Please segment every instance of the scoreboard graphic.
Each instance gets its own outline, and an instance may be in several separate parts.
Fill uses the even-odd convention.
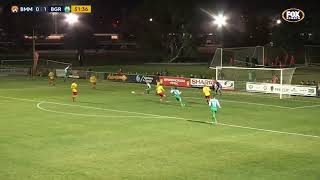
[[[90,13],[92,12],[92,8],[91,5],[81,5],[55,6],[20,6],[15,5],[11,6],[11,12],[16,14],[17,13]]]

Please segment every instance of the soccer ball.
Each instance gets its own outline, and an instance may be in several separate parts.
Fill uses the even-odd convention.
[[[131,91],[132,94],[135,94],[135,91]]]

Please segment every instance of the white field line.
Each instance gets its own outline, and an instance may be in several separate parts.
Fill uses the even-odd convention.
[[[55,88],[51,86],[33,86],[35,87],[30,88],[32,87],[26,88],[25,87],[20,89],[16,88],[4,88],[0,89],[0,91],[9,91],[7,90],[14,91],[22,91],[27,90],[38,89],[36,90],[40,89],[44,89]]]
[[[292,109],[298,109],[309,108],[320,107],[319,103],[318,105],[314,105],[306,106],[296,107]]]
[[[29,99],[21,98],[17,98],[4,96],[0,96],[1,98],[15,100],[22,101],[37,102],[41,102],[39,100]]]
[[[239,101],[225,100],[221,100],[219,101],[225,102],[229,102],[242,104],[257,105],[261,106],[274,107],[278,108],[291,109],[296,109],[294,108],[285,106],[281,106],[268,104],[256,103],[251,102]],[[203,98],[191,97],[185,97],[183,98],[196,99],[201,99]]]
[[[233,127],[238,128],[254,130],[267,132],[281,134],[291,135],[307,137],[318,138],[320,138],[320,136],[305,134],[289,132],[279,131],[266,129],[250,127],[246,126],[235,125],[231,124],[221,123],[217,123],[217,124],[225,126]]]
[[[320,140],[320,136],[305,134],[289,132],[272,130],[268,129],[257,128],[253,127],[243,126],[231,124],[221,123],[216,123],[219,125],[237,128],[253,130],[266,132],[278,134],[282,134],[289,135],[306,137],[319,138]],[[122,111],[110,109],[98,108],[89,106],[85,106],[69,104],[60,103],[50,102],[47,101],[46,103],[56,104],[61,105],[70,106],[87,108],[92,109],[106,110],[107,111],[122,112],[136,114],[141,114],[146,115],[145,113],[132,112],[128,111]],[[166,116],[151,114],[146,114],[149,116],[151,116],[159,118],[165,118],[182,120],[191,121],[208,123],[209,122],[197,120],[179,117]],[[12,99],[13,99],[21,101],[38,102],[38,104],[42,102],[43,104],[43,101],[40,101],[28,99],[16,98],[10,97],[0,96],[1,98]]]
[[[112,112],[127,113],[140,115],[151,116],[159,117],[159,115],[150,114],[144,113],[134,112],[119,110],[111,109],[101,108],[89,106],[85,106],[73,104],[68,104],[53,102],[45,101],[46,103],[50,104],[54,104],[68,106],[82,107],[84,108],[100,110],[108,111]],[[23,101],[39,102],[41,102],[39,103],[44,102],[44,101],[35,100],[19,98],[10,97],[0,96],[2,98],[13,99]]]
[[[59,114],[63,114],[70,115],[78,116],[93,117],[98,117],[115,118],[141,118],[139,119],[144,118],[161,118],[163,117],[153,116],[128,116],[106,115],[101,115],[89,114],[73,113],[69,112],[57,111],[52,110],[41,107],[41,105],[46,103],[48,102],[42,101],[44,102],[40,102],[36,105],[38,109],[48,112]],[[53,104],[51,103],[49,102],[49,104]]]
[[[238,95],[236,94],[240,95],[254,97],[268,99],[272,99],[279,100],[279,96],[272,96],[266,95],[262,93],[258,94],[259,93],[240,92],[236,91],[224,91],[226,95]],[[312,101],[302,100],[298,99],[298,97],[290,97],[292,98],[288,98],[284,99],[287,101],[298,102],[302,102],[313,103],[316,101]],[[197,91],[196,90],[191,88],[187,88],[181,87],[181,89],[185,89],[195,92],[199,92]],[[320,101],[318,101],[319,102],[320,104]],[[301,97],[300,95],[299,97]],[[193,91],[194,90],[196,91]]]
[[[296,133],[288,132],[279,131],[266,129],[258,128],[243,126],[236,125],[223,123],[217,123],[215,124],[226,126],[239,128],[246,129],[261,131],[276,133],[281,134],[294,135],[298,136],[311,137],[316,138],[320,138],[320,136],[311,135],[305,134]],[[205,123],[212,124],[211,122],[197,120],[185,118],[180,117],[166,116],[159,115],[155,115],[156,117],[154,118],[161,118],[174,119],[181,120],[192,121],[201,122]],[[89,106],[80,106],[78,107],[83,107],[87,108]],[[60,104],[63,105],[69,105],[71,104]],[[79,105],[70,105],[72,106],[77,106]],[[40,104],[39,102],[38,104]]]
[[[282,106],[267,104],[257,103],[241,101],[224,100],[220,100],[220,101],[225,102],[229,102],[242,104],[259,105],[259,106],[272,107],[278,108],[289,109],[293,110],[297,109],[310,108],[319,107],[320,105],[320,104],[316,105],[305,106],[297,107],[292,107]],[[183,98],[192,99],[201,99],[203,98],[193,97],[185,97]],[[141,115],[148,115],[150,114],[140,113],[138,114]],[[29,101],[34,101],[29,99],[24,99],[24,100]],[[7,98],[9,97],[1,96],[0,97]],[[54,102],[47,102],[53,104],[54,104]],[[125,111],[120,111],[123,112],[127,112]],[[39,101],[35,101],[33,102],[37,102]],[[98,109],[100,108],[96,108],[94,109]],[[115,110],[111,110],[109,111],[113,111]],[[60,103],[55,103],[57,104],[59,104]],[[13,99],[15,98],[10,98]],[[20,97],[19,99],[21,99]],[[169,100],[168,102],[170,102]],[[91,108],[93,108],[92,106]],[[106,110],[105,108],[104,110]],[[152,114],[151,116],[153,116]]]
[[[312,103],[316,103],[314,102],[319,103],[320,103],[320,101],[309,101],[304,100],[292,99],[288,98],[287,100],[286,98],[286,101],[295,102],[299,102]],[[316,100],[316,97],[308,97],[310,98],[314,98]]]
[[[276,97],[264,96],[261,94],[257,95],[257,94],[248,93],[244,93],[232,92],[232,94],[237,94],[249,96],[253,96],[258,98],[262,98],[273,99],[279,100],[279,97]],[[235,101],[235,103],[240,103],[256,105],[266,106],[282,108],[291,109],[295,109],[295,108],[284,106],[269,105],[267,104],[253,103],[247,102]],[[129,83],[121,83],[104,80],[110,83],[110,84],[99,83],[100,85],[97,86],[109,86],[115,86],[115,84],[117,84],[116,86],[122,85],[126,85]],[[310,101],[295,99],[286,99],[286,101],[297,102],[315,103],[314,101]],[[17,91],[27,89],[33,89],[36,87],[31,87],[33,88],[25,88],[21,89],[17,88],[4,89],[0,89],[0,91],[3,90],[15,90]],[[46,89],[49,88],[53,88],[55,87],[47,86],[37,86],[36,89],[42,88]],[[92,86],[88,83],[84,83],[86,84],[81,84],[81,86],[86,87],[90,87]],[[192,98],[197,99],[197,98],[198,97],[184,97],[187,98]],[[181,88],[184,89],[192,90],[194,89],[186,88]],[[56,87],[60,87],[58,86],[62,84],[58,84],[57,84]],[[141,84],[141,86],[145,87],[145,85]],[[70,87],[68,83],[68,87],[64,87],[66,88]],[[223,100],[226,101],[227,103],[227,100]],[[202,98],[198,98],[199,99],[201,99]],[[232,102],[234,101],[229,101]],[[61,83],[63,84],[65,83]],[[131,82],[130,84],[132,84]]]
[[[241,93],[233,92],[229,94],[237,94],[241,95],[254,97],[268,99],[273,99],[278,100],[281,98],[277,97],[267,96],[263,94],[247,93],[249,92]],[[297,97],[290,97],[292,98],[288,98],[284,99],[287,101],[294,102],[300,102],[313,103],[316,101],[310,101],[297,99]]]

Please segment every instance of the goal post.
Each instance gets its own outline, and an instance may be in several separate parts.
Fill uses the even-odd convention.
[[[290,96],[290,92],[286,89],[291,85],[292,78],[296,68],[253,68],[245,67],[223,66],[218,66],[209,68],[215,70],[215,80],[223,80],[234,81],[235,90],[245,92],[259,92],[269,94],[278,94],[280,99]]]

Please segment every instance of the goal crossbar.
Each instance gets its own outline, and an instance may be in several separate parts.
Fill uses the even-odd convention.
[[[243,47],[239,47],[227,48],[223,48],[224,51],[231,50],[239,50],[251,48],[255,48],[259,47],[263,48],[263,46],[247,46]]]
[[[68,63],[60,61],[51,60],[47,60],[47,64],[50,62],[60,64],[68,65],[72,65],[72,63]]]
[[[208,67],[211,69],[236,69],[251,70],[267,70],[272,71],[276,70],[278,71],[285,70],[289,70],[291,69],[292,70],[297,68],[257,68],[243,67],[227,66],[217,66],[215,67]]]

